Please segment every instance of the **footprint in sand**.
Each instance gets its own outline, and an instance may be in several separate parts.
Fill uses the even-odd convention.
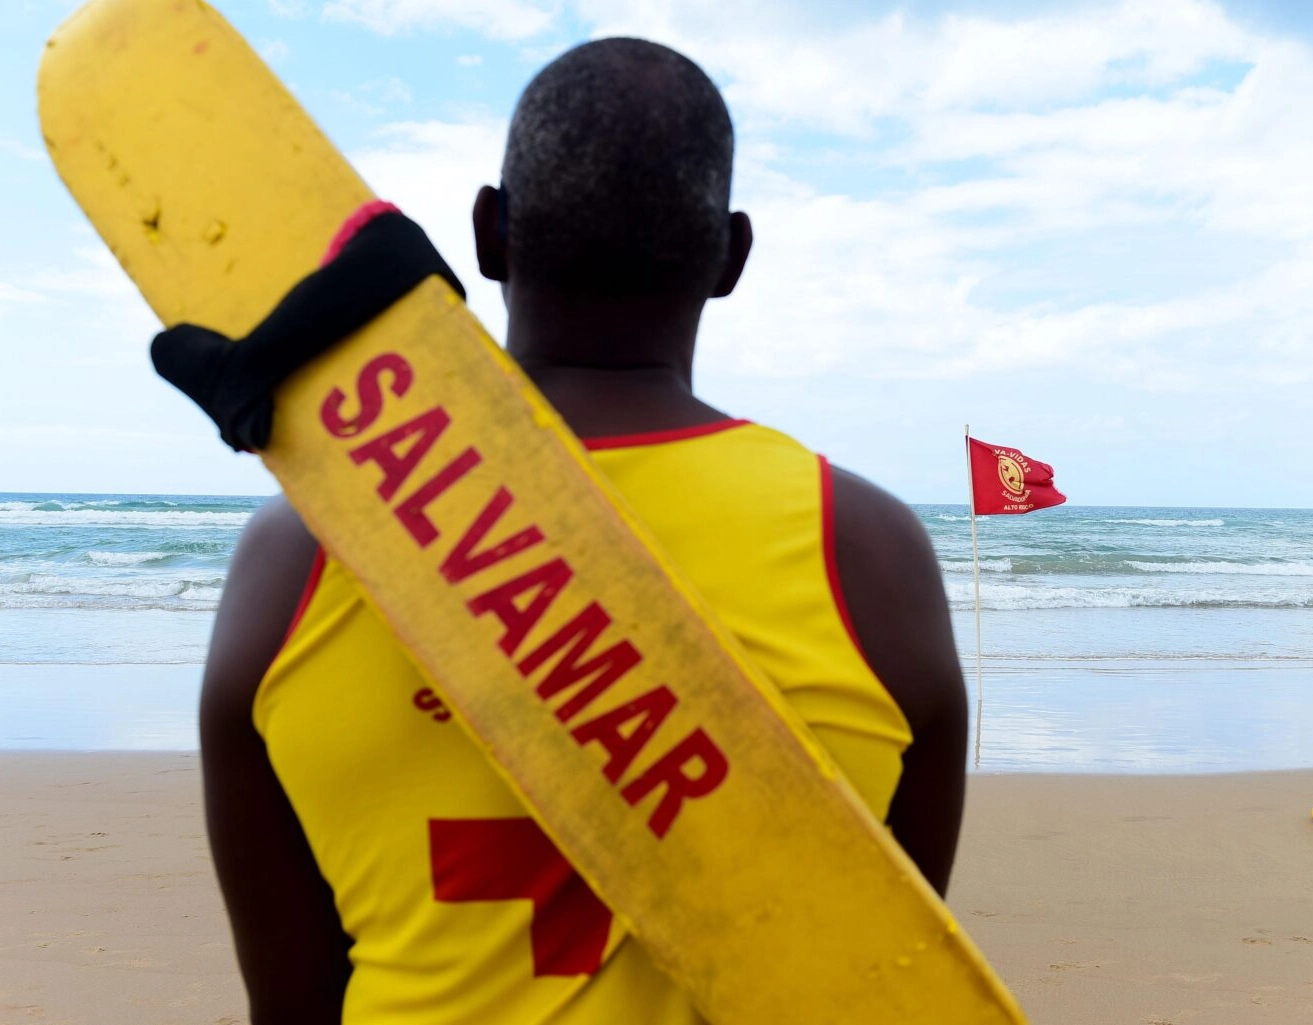
[[[1271,945],[1272,941],[1269,939],[1261,937],[1251,937],[1243,937],[1242,942],[1249,945]]]
[[[1285,993],[1286,988],[1281,986],[1261,986],[1249,995],[1249,1002],[1254,1005],[1263,1006],[1267,1005],[1269,997],[1274,996],[1279,997]]]

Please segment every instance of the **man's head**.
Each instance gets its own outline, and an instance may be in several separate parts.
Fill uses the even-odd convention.
[[[699,302],[732,289],[742,265],[751,231],[743,215],[730,216],[729,204],[734,132],[724,103],[714,84],[695,64],[669,48],[638,39],[616,38],[587,43],[571,50],[544,68],[525,89],[511,121],[499,194],[485,189],[475,210],[481,270],[490,277],[577,297],[659,295]]]

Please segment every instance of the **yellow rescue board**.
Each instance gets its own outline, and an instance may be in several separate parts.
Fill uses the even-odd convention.
[[[870,814],[773,687],[763,680],[594,469],[576,439],[443,282],[432,278],[359,333],[297,374],[279,392],[272,445],[262,455],[315,535],[345,564],[541,824],[595,890],[716,1025],[1021,1022],[1012,998],[890,835]],[[53,36],[39,72],[40,117],[48,147],[66,185],[164,323],[195,322],[237,337],[249,331],[296,281],[314,268],[340,223],[372,193],[269,70],[221,17],[200,0],[92,0]],[[594,711],[615,708],[665,683],[679,704],[614,782],[602,746],[576,742],[569,706],[587,682],[540,697],[545,674],[568,653],[569,626],[594,603],[611,622],[594,652],[627,639],[643,662],[598,699]],[[511,555],[495,546],[523,530],[545,539]],[[477,522],[496,524],[476,547],[458,550]]]

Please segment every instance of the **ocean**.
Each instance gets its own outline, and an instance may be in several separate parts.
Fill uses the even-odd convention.
[[[982,670],[978,689],[970,522],[965,505],[915,506],[939,555],[970,695],[980,771],[1229,771],[1313,766],[1313,510],[1197,509],[1066,506],[1021,516],[979,518]],[[263,498],[235,497],[0,493],[0,748],[107,749],[187,749],[196,747],[194,707],[205,648],[231,553],[244,523]]]

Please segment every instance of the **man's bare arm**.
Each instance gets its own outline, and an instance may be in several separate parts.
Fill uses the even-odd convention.
[[[280,647],[299,600],[317,545],[283,499],[274,499],[253,517],[236,548],[215,624],[201,698],[201,740],[206,812],[212,853],[232,927],[237,953],[250,1001],[252,1025],[273,1025],[294,1021],[311,1025],[338,1025],[349,968],[347,939],[343,934],[329,887],[322,878],[301,828],[268,759],[264,744],[251,721],[255,691]]]
[[[861,478],[836,468],[833,475],[836,552],[842,588],[864,655],[910,723],[914,741],[904,755],[904,771],[889,812],[888,824],[902,846],[941,895],[946,892],[957,844],[964,798],[967,719],[966,695],[938,563],[924,528],[909,508]]]

